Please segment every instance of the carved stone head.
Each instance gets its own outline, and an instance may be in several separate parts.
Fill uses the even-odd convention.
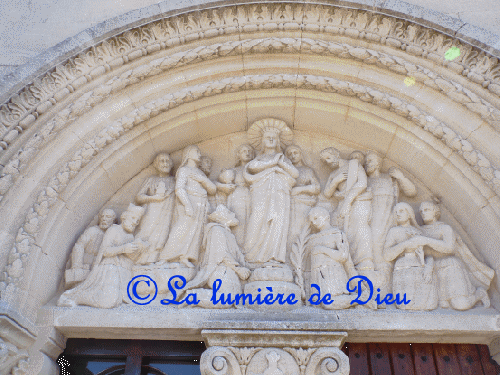
[[[355,151],[354,151],[350,154],[348,159],[350,160],[357,159],[362,167],[365,163],[365,157],[364,153],[358,150],[357,150]]]
[[[419,207],[419,211],[423,220],[425,224],[429,224],[433,223],[438,220],[439,220],[441,213],[439,206],[439,205],[431,201],[423,201]]]
[[[283,120],[268,118],[254,122],[250,127],[247,134],[251,145],[261,151],[270,150],[274,149],[277,153],[282,152],[282,148],[291,144],[293,137],[293,133]]]
[[[419,228],[419,226],[416,220],[414,211],[412,207],[407,203],[403,202],[399,202],[394,208],[394,212],[396,220],[398,225],[401,225],[410,221],[410,224],[414,227]]]
[[[110,209],[104,209],[99,215],[99,224],[100,229],[105,230],[115,223],[116,218],[116,214],[114,210]]]
[[[200,165],[200,169],[208,176],[210,174],[212,166],[212,160],[211,158],[206,156],[202,156],[201,159]]]
[[[269,149],[273,149],[277,152],[281,152],[280,137],[279,138],[280,133],[278,129],[272,128],[267,128],[263,131],[262,142],[262,147],[260,147],[264,150]]]
[[[219,204],[214,212],[207,217],[210,221],[222,224],[228,227],[234,226],[239,224],[239,222],[236,218],[234,213],[229,210],[226,206]]]
[[[250,145],[246,144],[243,144],[237,148],[236,153],[238,159],[237,166],[244,165],[250,161],[255,157],[254,149]]]
[[[372,151],[367,154],[365,167],[368,174],[371,174],[380,170],[382,166],[382,158],[376,153]]]
[[[332,147],[331,147],[324,149],[320,152],[320,156],[321,160],[327,164],[333,169],[337,168],[339,166],[340,158],[340,154],[338,150]]]
[[[181,164],[179,168],[186,166],[189,160],[193,160],[198,166],[202,158],[201,153],[197,145],[190,145],[184,149],[183,154],[182,160]]]
[[[229,184],[234,182],[235,176],[234,170],[230,169],[223,169],[220,174],[218,178],[220,182],[225,184]]]
[[[141,218],[145,211],[144,207],[134,205],[130,203],[126,211],[122,213],[121,217],[121,224],[124,230],[129,233],[132,233],[140,222]]]
[[[167,153],[159,153],[155,158],[153,162],[153,165],[156,170],[160,173],[165,174],[169,174],[173,166],[173,162],[170,157],[171,156]]]
[[[302,151],[300,147],[296,145],[291,145],[287,147],[285,151],[285,155],[294,165],[303,162],[303,156]]]
[[[320,231],[330,226],[330,215],[327,209],[323,207],[314,207],[309,211],[308,215],[308,219],[314,229],[320,230]]]

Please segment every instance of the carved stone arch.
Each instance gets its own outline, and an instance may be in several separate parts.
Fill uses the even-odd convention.
[[[299,135],[309,133],[336,143],[345,149],[376,150],[419,182],[419,201],[438,195],[443,199],[444,217],[462,236],[476,256],[498,272],[500,265],[497,255],[500,229],[500,154],[497,147],[500,137],[500,76],[497,62],[498,50],[453,36],[438,26],[398,18],[379,9],[277,2],[261,7],[250,4],[232,4],[213,10],[208,7],[156,15],[158,20],[148,19],[98,38],[93,46],[55,66],[21,88],[17,84],[2,97],[9,99],[0,111],[0,197],[0,267],[4,269],[2,302],[34,323],[41,307],[55,297],[72,244],[106,202],[130,180],[149,165],[154,155],[160,151],[179,152],[184,146],[243,132],[255,120],[272,115],[286,121]],[[450,46],[459,46],[463,54],[451,63],[442,57]],[[405,77],[415,77],[415,84],[405,85]],[[499,307],[500,297],[495,289],[492,297]]]

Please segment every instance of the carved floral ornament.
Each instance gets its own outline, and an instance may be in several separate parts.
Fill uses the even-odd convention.
[[[496,57],[492,57],[475,48],[457,41],[436,31],[390,17],[359,10],[350,10],[338,7],[295,4],[268,4],[230,7],[187,14],[155,22],[111,38],[58,66],[13,97],[1,108],[0,117],[2,125],[0,147],[4,153],[23,131],[33,127],[38,118],[70,95],[82,93],[86,84],[101,76],[111,74],[116,68],[150,54],[195,40],[233,33],[247,33],[255,31],[292,30],[343,35],[356,39],[363,39],[404,50],[410,54],[430,59],[449,68],[453,74],[461,74],[496,95],[500,95],[499,70]],[[498,109],[492,104],[458,84],[419,66],[406,62],[400,58],[363,48],[318,40],[285,38],[281,39],[270,38],[226,43],[193,49],[138,67],[112,79],[112,83],[85,94],[72,106],[60,112],[57,117],[50,121],[13,156],[0,173],[0,194],[4,195],[13,183],[25,164],[31,159],[48,136],[93,107],[110,94],[138,81],[175,67],[232,54],[259,53],[312,53],[361,60],[366,63],[385,67],[402,74],[410,74],[419,81],[444,93],[497,128],[500,117]],[[458,46],[463,53],[451,63],[443,59],[444,52],[451,46]],[[480,152],[474,152],[466,145],[467,156],[476,163],[490,164]],[[489,176],[493,178],[491,173],[482,171]]]
[[[149,63],[124,72],[119,76],[115,76],[95,90],[85,94],[45,124],[40,131],[24,144],[22,150],[10,160],[0,175],[0,200],[3,197],[29,162],[44,145],[60,130],[77,119],[110,96],[129,86],[137,83],[146,78],[152,77],[175,68],[196,63],[207,59],[218,58],[230,55],[260,52],[276,53],[289,51],[297,53],[299,46],[303,54],[306,50],[313,54],[330,55],[356,59],[407,75],[411,75],[428,86],[440,91],[479,115],[490,124],[498,127],[500,112],[494,106],[462,86],[432,72],[425,68],[410,63],[400,58],[363,48],[329,42],[288,38],[267,38],[261,39],[231,42],[198,48],[155,60]],[[489,169],[480,169],[480,167],[489,168],[490,164],[486,157],[478,151],[474,150],[472,145],[448,127],[433,133],[440,138],[446,136],[447,144],[455,143],[454,149],[462,152],[465,159],[489,182],[499,180],[499,173]],[[246,85],[240,89],[247,89]]]

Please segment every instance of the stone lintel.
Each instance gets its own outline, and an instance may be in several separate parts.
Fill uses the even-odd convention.
[[[342,347],[348,335],[346,332],[311,331],[285,330],[287,331],[269,330],[256,330],[214,329],[204,329],[201,333],[208,347],[215,346],[224,346],[245,347],[249,346],[266,347],[299,347],[303,348],[318,347]]]
[[[88,307],[66,308],[45,306],[42,310],[45,324],[53,324],[56,329],[68,338],[91,337],[105,339],[120,338],[127,339],[158,339],[202,341],[202,330],[227,330],[345,332],[349,335],[347,342],[402,342],[417,343],[434,342],[488,344],[500,335],[499,316],[495,309],[474,309],[464,312],[441,309],[429,312],[407,312],[395,310],[386,310],[374,311],[362,309],[327,311],[306,307],[284,313],[258,313],[249,309],[236,309],[231,311],[200,309],[180,309],[165,307],[140,307],[124,306],[109,310],[102,310]]]

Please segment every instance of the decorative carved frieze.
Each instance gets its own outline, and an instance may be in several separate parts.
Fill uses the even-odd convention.
[[[40,116],[47,112],[55,105],[91,81],[129,62],[165,49],[195,40],[236,33],[249,33],[257,31],[301,31],[346,36],[357,39],[362,39],[403,50],[412,55],[424,57],[447,67],[454,73],[462,75],[500,96],[500,68],[498,58],[456,39],[434,30],[389,16],[334,6],[278,3],[274,4],[236,6],[185,14],[153,22],[147,25],[123,32],[88,49],[60,64],[11,97],[9,101],[0,107],[0,149],[7,149],[21,133],[32,126]],[[463,99],[455,90],[462,91],[458,85],[436,84],[448,94],[466,102],[471,109],[480,112],[483,117],[494,116],[494,121],[498,123],[498,114],[494,114],[479,101]],[[460,56],[451,62],[444,60],[444,53],[453,45],[461,50]],[[324,46],[312,43],[312,53],[324,52]],[[289,46],[277,44],[273,47],[279,52],[286,52]],[[388,59],[386,63],[399,72],[405,71]],[[308,39],[304,39],[303,48],[307,52]],[[210,51],[205,50],[203,58],[210,58]],[[355,50],[354,54],[365,55],[362,50]],[[296,42],[292,49],[302,48]],[[335,51],[342,55],[340,48],[335,46]],[[230,45],[225,44],[224,49],[232,49]],[[262,47],[257,46],[256,53]]]
[[[344,44],[319,40],[291,38],[267,38],[263,39],[252,39],[200,47],[155,60],[149,63],[127,71],[118,76],[111,77],[109,81],[98,88],[85,94],[58,114],[43,127],[40,132],[36,134],[24,144],[22,150],[11,158],[8,164],[0,173],[0,201],[14,183],[22,171],[29,163],[43,146],[58,132],[66,126],[76,120],[108,97],[131,85],[136,84],[146,78],[152,77],[175,68],[225,56],[258,53],[305,53],[338,57],[358,60],[413,77],[418,81],[443,93],[453,100],[463,105],[496,128],[500,130],[500,111],[487,101],[481,98],[461,85],[418,65],[413,64],[401,58],[361,47],[356,47]],[[477,160],[485,158],[480,154],[476,154],[466,151],[465,159]]]

